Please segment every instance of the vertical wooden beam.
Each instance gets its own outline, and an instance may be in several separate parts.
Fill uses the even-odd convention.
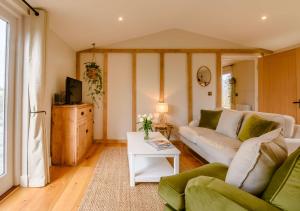
[[[165,64],[164,59],[164,53],[160,53],[160,95],[159,100],[160,102],[164,102],[164,71],[165,73],[164,68],[165,65],[164,62]]]
[[[136,122],[137,116],[136,118],[137,113],[136,108],[136,53],[132,53],[132,131],[136,131]]]
[[[192,55],[191,53],[187,53],[187,91],[188,109],[188,123],[192,121],[193,119],[193,98],[192,81]]]
[[[76,79],[80,80],[80,52],[76,52]]]
[[[258,106],[257,110],[260,111],[264,110],[263,109],[264,99],[262,96],[263,96],[263,83],[262,85],[263,79],[263,75],[264,77],[263,70],[263,65],[264,57],[262,57],[258,59]]]
[[[297,81],[296,79],[297,86],[296,84],[297,88],[297,99],[296,99],[297,101],[300,100],[300,48],[297,48],[296,51],[296,75]],[[296,116],[297,114],[296,123],[299,124],[300,124],[300,109],[298,105],[297,108],[297,112]]]
[[[216,107],[219,108],[222,106],[222,70],[221,57],[221,53],[216,53]]]
[[[104,53],[104,60],[103,77],[103,89],[104,93],[103,98],[103,141],[106,142],[107,140],[107,128],[108,110],[108,54],[106,53]]]

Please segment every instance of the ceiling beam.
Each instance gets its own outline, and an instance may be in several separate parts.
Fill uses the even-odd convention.
[[[121,49],[114,48],[110,49],[104,48],[91,48],[83,50],[76,52],[79,53],[94,53],[92,52],[99,53],[222,53],[259,53],[263,55],[271,54],[274,52],[269,50],[268,50],[260,48],[244,49],[203,49],[199,48],[191,49],[158,49],[138,48],[128,48],[124,49],[120,48]]]

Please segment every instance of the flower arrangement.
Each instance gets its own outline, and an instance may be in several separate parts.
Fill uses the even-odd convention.
[[[151,114],[145,114],[143,115],[138,115],[138,124],[139,124],[143,125],[137,130],[141,131],[143,130],[145,134],[144,139],[147,140],[149,139],[149,131],[153,131],[152,127],[153,115]]]
[[[85,80],[88,84],[88,94],[91,98],[94,103],[99,107],[98,100],[101,100],[101,98],[103,94],[103,84],[102,69],[95,63],[97,62],[88,62],[86,63],[85,64],[86,70],[84,73],[84,78]]]

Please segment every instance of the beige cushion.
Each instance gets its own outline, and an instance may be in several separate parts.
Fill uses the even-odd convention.
[[[249,139],[243,142],[232,161],[229,167],[226,177],[226,182],[253,194],[259,194],[265,189],[275,170],[283,163],[287,156],[287,150],[285,145],[284,140],[281,134],[281,128],[279,128],[263,135],[255,138]]]
[[[243,114],[244,116],[243,112],[231,110],[224,109],[222,113],[217,126],[216,131],[224,135],[228,136],[232,138],[237,138],[237,132],[239,128],[240,124],[242,120]]]

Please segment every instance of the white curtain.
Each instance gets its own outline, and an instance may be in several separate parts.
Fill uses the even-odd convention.
[[[23,156],[24,161],[22,162],[26,167],[21,178],[21,185],[27,187],[44,187],[49,181],[49,167],[47,143],[46,139],[45,116],[46,116],[44,99],[45,93],[45,56],[47,20],[47,15],[45,11],[39,10],[40,15],[36,16],[33,14],[26,16],[25,21],[24,59],[24,70],[28,77],[28,89],[29,111],[28,113],[29,117],[29,126],[28,137],[25,148],[26,148],[26,156]]]

